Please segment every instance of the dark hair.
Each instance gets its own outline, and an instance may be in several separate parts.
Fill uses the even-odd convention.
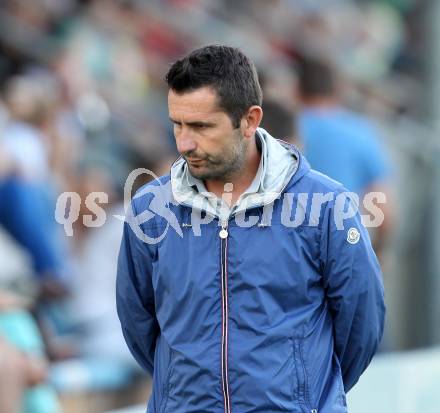
[[[288,141],[292,141],[296,134],[296,118],[294,110],[289,110],[285,105],[273,100],[264,100],[263,105],[263,118],[260,125],[276,138],[282,139]]]
[[[165,79],[170,89],[178,93],[183,93],[207,86],[212,87],[216,92],[219,98],[219,105],[229,116],[235,128],[239,127],[240,121],[248,109],[254,105],[262,105],[262,93],[255,66],[252,61],[237,48],[220,45],[210,45],[194,50],[188,55],[173,64],[166,75]]]
[[[299,85],[299,89],[302,95],[306,97],[324,97],[333,96],[335,92],[335,75],[332,66],[323,60],[319,60],[315,58],[305,57],[301,57],[298,62],[297,69]]]

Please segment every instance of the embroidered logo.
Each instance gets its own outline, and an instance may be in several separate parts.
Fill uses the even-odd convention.
[[[355,228],[350,228],[347,233],[347,242],[349,242],[351,244],[355,244],[359,242],[360,238],[360,232]]]

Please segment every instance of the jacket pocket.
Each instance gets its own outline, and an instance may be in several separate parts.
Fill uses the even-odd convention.
[[[339,395],[340,402],[341,406],[345,407],[346,408],[347,407],[346,396],[343,382],[341,368],[339,360],[336,354],[334,354],[333,357],[333,376],[338,383]]]
[[[174,366],[174,352],[170,347],[169,351],[170,351],[168,367],[162,387],[161,395],[162,393],[162,395],[159,407],[158,413],[165,413],[168,400],[170,391],[170,388],[171,378],[173,374]]]
[[[309,384],[309,378],[307,370],[305,360],[304,362],[303,346],[304,342],[300,339],[296,338],[293,341],[293,351],[294,357],[295,371],[297,378],[297,390],[295,393],[297,399],[302,408],[305,413],[319,413],[317,407],[317,401],[313,400],[312,397]]]

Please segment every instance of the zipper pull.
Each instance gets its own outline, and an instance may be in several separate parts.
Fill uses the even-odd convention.
[[[227,222],[223,222],[225,223],[222,223],[222,228],[219,233],[220,238],[222,239],[226,239],[228,236],[227,226],[228,226]]]
[[[311,409],[311,413],[318,413],[318,410],[316,409]]]

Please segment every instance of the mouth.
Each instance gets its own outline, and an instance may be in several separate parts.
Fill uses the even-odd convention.
[[[196,165],[195,166],[199,165],[205,161],[202,159],[186,159],[188,160],[186,161],[192,165]]]

